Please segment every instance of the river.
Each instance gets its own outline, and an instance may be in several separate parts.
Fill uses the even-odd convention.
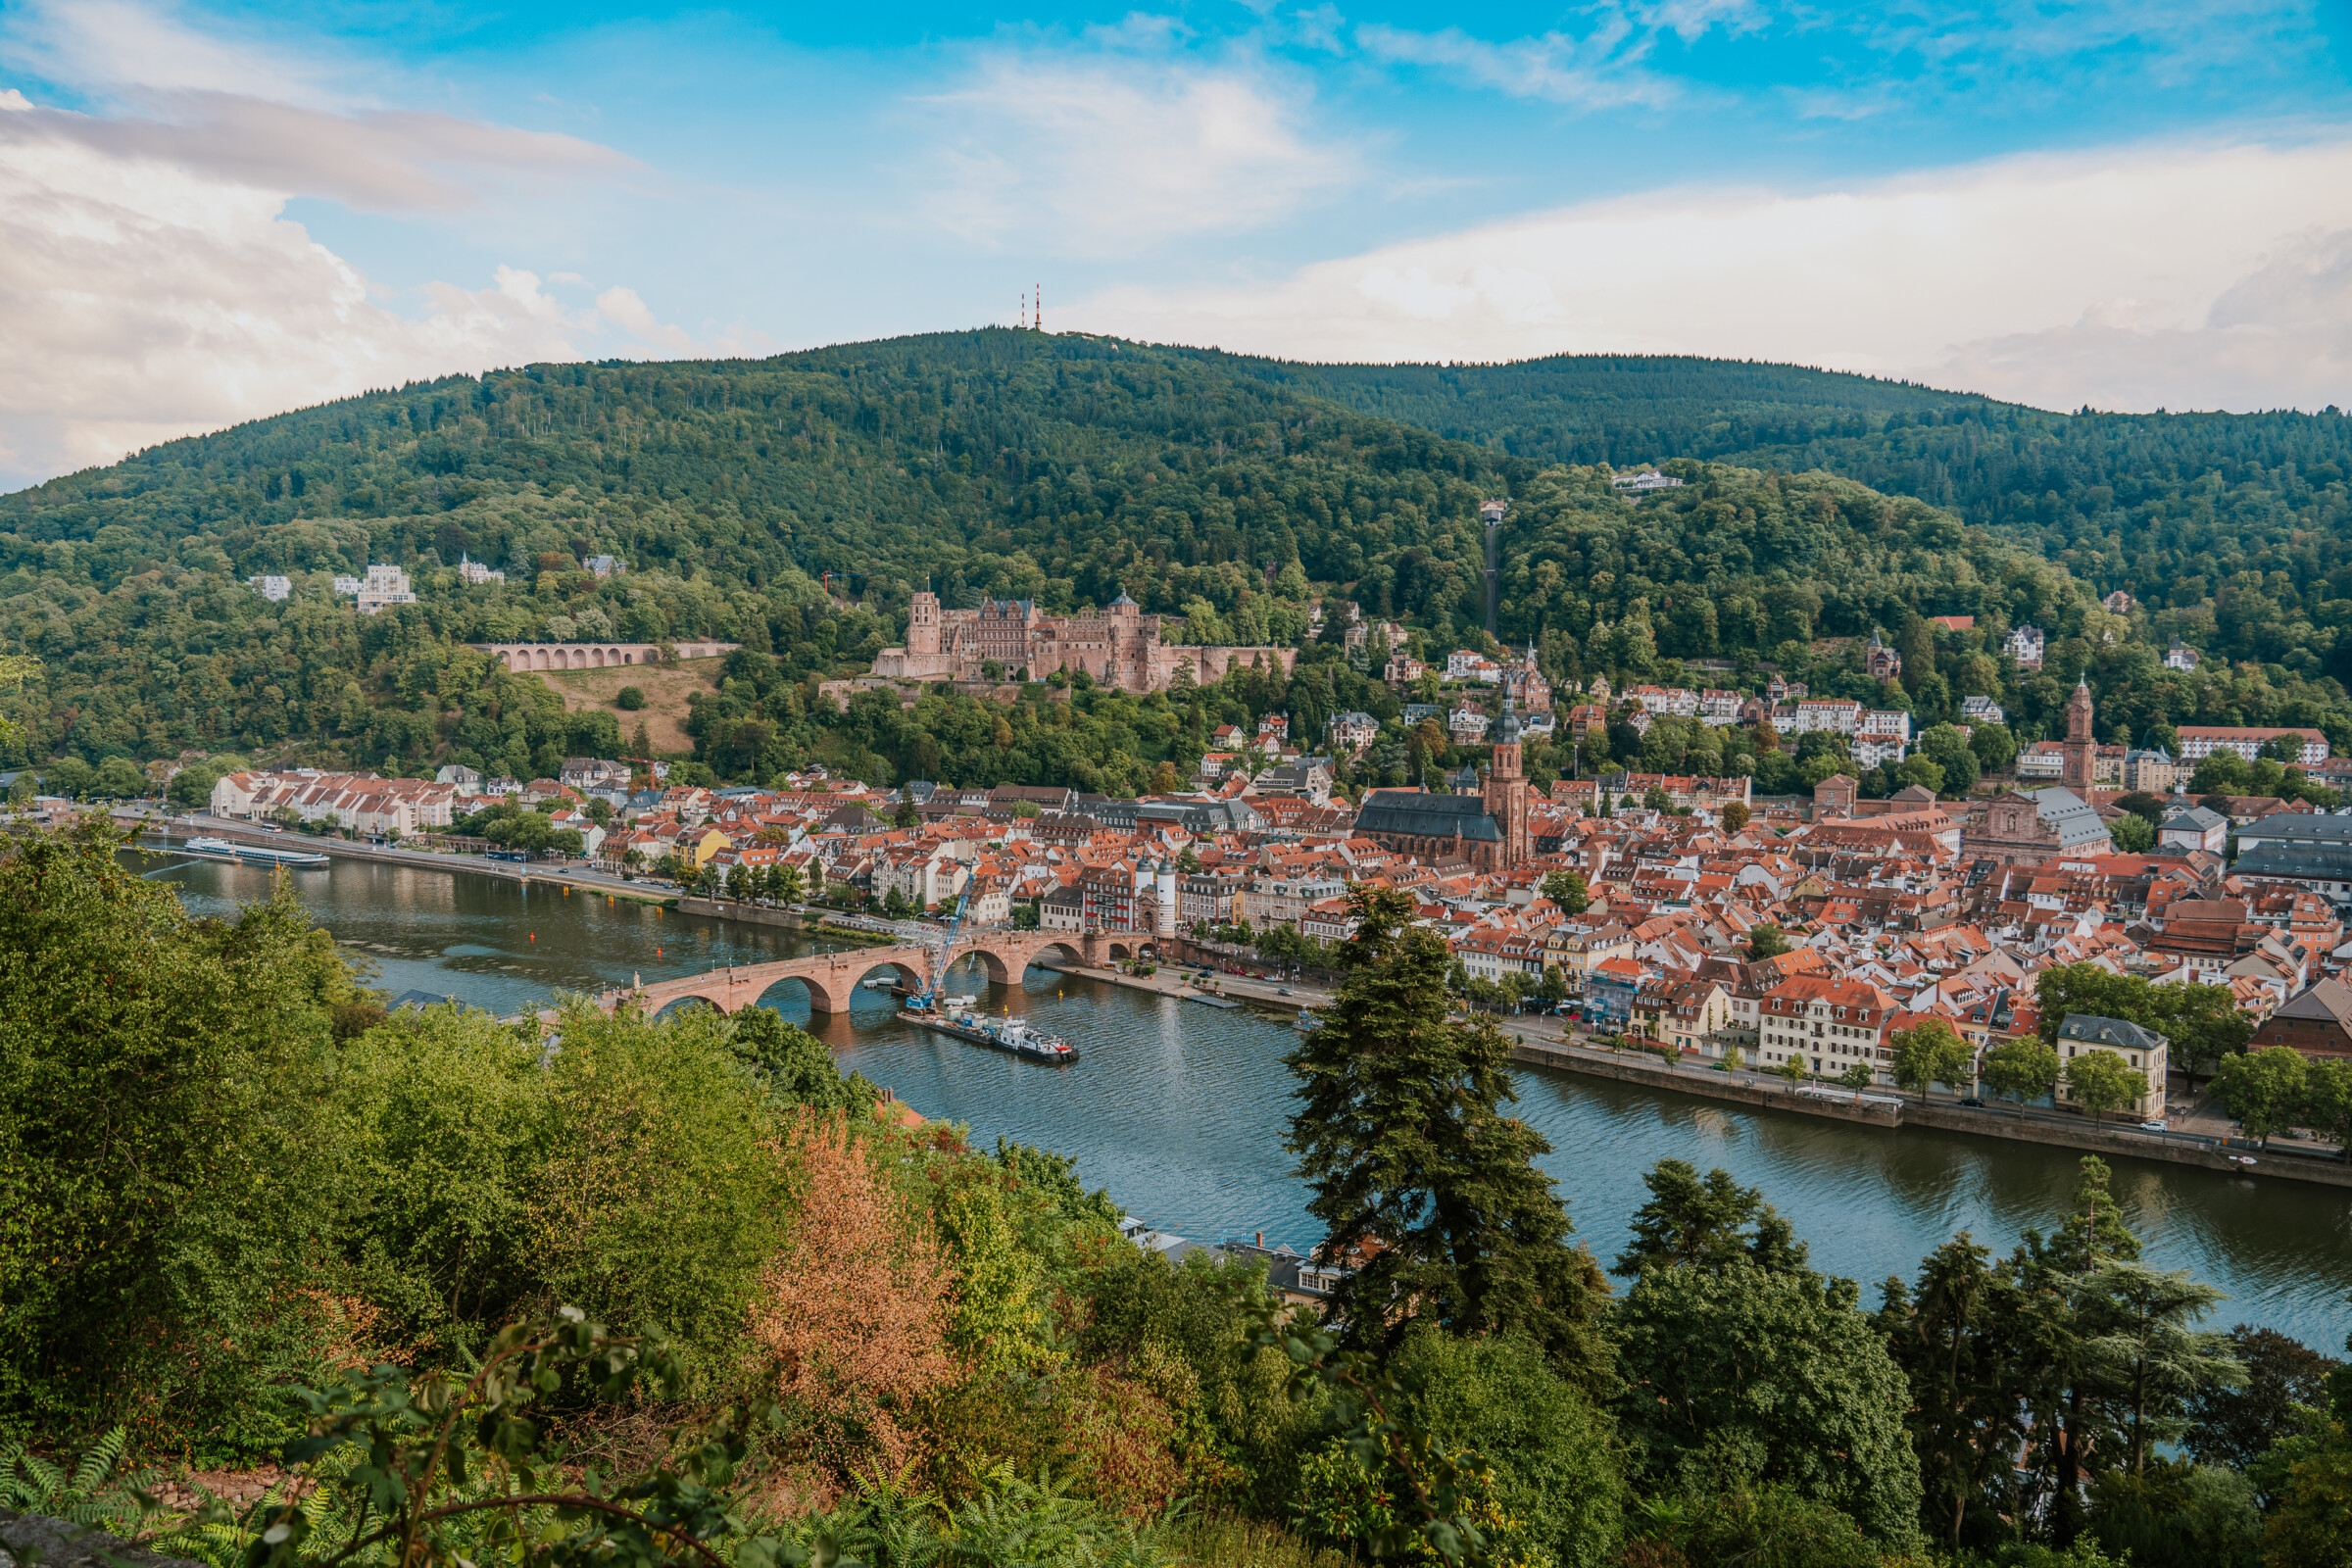
[[[1290,1084],[1280,1059],[1296,1039],[1289,1022],[1032,970],[1018,988],[988,992],[988,1009],[1020,1012],[1081,1047],[1080,1064],[1051,1069],[899,1024],[887,994],[861,992],[850,1014],[811,1017],[800,985],[781,982],[765,1003],[832,1043],[844,1068],[860,1071],[926,1115],[965,1122],[982,1149],[1001,1135],[1076,1157],[1082,1178],[1163,1229],[1202,1241],[1259,1233],[1301,1250],[1315,1239],[1283,1144]],[[1606,1263],[1625,1244],[1645,1170],[1665,1156],[1721,1168],[1765,1192],[1810,1247],[1815,1265],[1862,1281],[1868,1305],[1889,1273],[1913,1274],[1922,1256],[1962,1229],[2003,1252],[2027,1226],[2050,1226],[2072,1191],[2074,1153],[1909,1127],[1896,1132],[1750,1109],[1538,1069],[1521,1069],[1519,1112],[1553,1145],[1544,1166],[1557,1181],[1580,1236]],[[474,875],[338,858],[328,869],[293,873],[298,894],[321,923],[393,993],[418,988],[511,1014],[557,994],[796,956],[819,945],[796,934]],[[2229,1293],[2215,1323],[2254,1322],[2337,1352],[2352,1322],[2352,1191],[2120,1160],[2116,1185],[2156,1267],[2184,1269]],[[172,858],[149,874],[178,886],[192,910],[216,914],[269,895],[268,871]]]

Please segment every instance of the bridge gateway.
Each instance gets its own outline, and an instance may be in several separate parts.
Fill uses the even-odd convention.
[[[797,979],[807,987],[812,1011],[847,1012],[859,983],[878,969],[894,969],[911,982],[933,980],[930,969],[937,953],[935,947],[911,944],[856,950],[712,970],[706,973],[603,993],[597,1003],[608,1012],[629,1004],[651,1013],[680,1000],[701,1000],[728,1014],[758,1003],[780,980]],[[956,962],[977,955],[989,981],[998,984],[1015,983],[1031,963],[1052,953],[1084,965],[1130,956],[1129,941],[1139,945],[1151,939],[1143,934],[1111,944],[1099,933],[1009,932],[956,944]]]

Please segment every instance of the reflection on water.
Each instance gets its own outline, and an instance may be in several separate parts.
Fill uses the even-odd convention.
[[[1301,1249],[1314,1239],[1284,1145],[1291,1082],[1280,1061],[1297,1038],[1287,1022],[1031,971],[1017,987],[990,987],[975,966],[953,986],[1070,1039],[1086,1054],[1078,1065],[1055,1069],[899,1024],[888,994],[859,990],[848,1015],[811,1015],[798,983],[779,983],[764,1003],[827,1040],[841,1059],[927,1114],[966,1122],[982,1148],[1001,1136],[1074,1155],[1084,1179],[1163,1227],[1199,1239],[1261,1232]],[[1664,1156],[1724,1168],[1766,1193],[1810,1246],[1817,1265],[1875,1287],[1961,1230],[2004,1252],[2028,1226],[2048,1226],[2070,1194],[2077,1162],[2072,1152],[1921,1129],[1890,1132],[1721,1104],[1542,1070],[1522,1072],[1520,1113],[1554,1145],[1547,1160],[1584,1240],[1607,1262],[1625,1244],[1643,1170]],[[551,996],[803,955],[829,946],[775,929],[683,916],[598,896],[422,869],[338,859],[328,870],[293,873],[296,891],[352,956],[371,963],[383,988],[427,990],[509,1013]],[[2158,1267],[2187,1269],[2230,1294],[2218,1321],[2264,1323],[2332,1351],[2352,1325],[2352,1193],[2124,1160],[2115,1179]],[[199,912],[222,912],[269,894],[269,871],[196,861],[161,872]]]

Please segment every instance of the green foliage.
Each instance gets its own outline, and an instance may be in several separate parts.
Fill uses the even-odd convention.
[[[1923,1102],[1931,1085],[1940,1082],[1956,1091],[1973,1083],[1975,1060],[1973,1048],[1940,1017],[1934,1017],[1896,1032],[1890,1037],[1892,1077],[1898,1087],[1919,1093]]]
[[[1515,1522],[1518,1539],[1562,1568],[1590,1568],[1613,1559],[1625,1486],[1614,1450],[1614,1424],[1583,1392],[1553,1371],[1534,1344],[1511,1335],[1464,1339],[1424,1331],[1409,1339],[1394,1361],[1395,1376],[1408,1392],[1405,1409],[1442,1446],[1482,1455],[1491,1470],[1494,1500]]]
[[[2124,1057],[2107,1050],[2085,1050],[2066,1061],[2063,1078],[2070,1102],[2088,1111],[2096,1122],[2109,1112],[2131,1106],[2150,1093],[2147,1074],[2127,1064]]]
[[[2308,1076],[2306,1058],[2289,1047],[2277,1047],[2227,1058],[2220,1063],[2212,1085],[2216,1095],[2247,1135],[2266,1145],[2272,1135],[2295,1124],[2304,1105]]]
[[[1985,1089],[2019,1102],[2037,1101],[2058,1086],[2058,1054],[2035,1038],[2007,1039],[1985,1052]]]
[[[1634,1244],[1616,1259],[1611,1271],[1630,1278],[1651,1268],[1693,1267],[1717,1273],[1740,1261],[1771,1272],[1805,1269],[1807,1250],[1758,1189],[1740,1187],[1724,1169],[1712,1169],[1703,1180],[1685,1160],[1668,1159],[1658,1162],[1643,1179],[1651,1197],[1631,1218]]]
[[[1750,929],[1746,953],[1750,960],[1760,960],[1784,955],[1792,950],[1779,926],[1771,922],[1762,922]]]
[[[1890,1547],[1916,1539],[1921,1497],[1920,1471],[1901,1416],[1909,1401],[1905,1380],[1867,1319],[1854,1309],[1852,1287],[1803,1271],[1766,1270],[1740,1259],[1718,1269],[1682,1266],[1645,1269],[1613,1314],[1628,1390],[1619,1413],[1642,1479],[1651,1489],[1706,1495],[1741,1480],[1788,1485],[1803,1496],[1842,1510],[1871,1539]]]
[[[1753,1568],[1884,1568],[1890,1558],[1845,1513],[1789,1486],[1734,1478],[1693,1504],[1678,1500],[1650,1507],[1644,1533],[1658,1550],[1656,1561],[1679,1568],[1735,1563]]]
[[[858,1074],[842,1075],[827,1045],[806,1031],[789,1023],[771,1009],[755,1005],[734,1014],[726,1041],[731,1054],[760,1074],[770,1095],[778,1100],[822,1110],[861,1110],[873,1104],[880,1092]]]
[[[2198,1461],[2247,1470],[2284,1438],[2323,1435],[2328,1378],[2342,1363],[2273,1330],[2241,1324],[2230,1330],[2230,1351],[2245,1371],[2241,1382],[2216,1382],[2198,1389],[2188,1400],[2185,1446]]]
[[[646,706],[646,697],[641,688],[633,685],[621,687],[615,695],[614,702],[616,707],[625,711],[635,711],[643,710]]]
[[[270,1294],[296,1285],[281,1262],[316,1220],[312,1189],[318,1156],[303,1120],[332,1028],[331,1009],[359,995],[326,934],[314,931],[288,889],[231,921],[190,917],[171,888],[143,880],[117,862],[115,836],[94,827],[72,839],[14,840],[0,858],[0,1421],[90,1426],[132,1395],[208,1412],[230,1355],[219,1337],[183,1342],[194,1322],[271,1317]]]
[[[36,1454],[20,1443],[0,1449],[0,1509],[44,1516],[123,1536],[132,1535],[152,1508],[140,1493],[156,1481],[152,1472],[126,1470],[123,1463],[127,1445],[127,1429],[118,1425],[93,1444],[70,1469]]]
[[[2263,1517],[2252,1484],[2237,1470],[2158,1460],[2143,1474],[2110,1474],[2100,1477],[2093,1490],[2090,1530],[2101,1547],[2137,1568],[2259,1568]]]
[[[1378,1246],[1341,1285],[1336,1305],[1359,1342],[1395,1346],[1417,1321],[1442,1324],[1454,1333],[1524,1331],[1568,1365],[1594,1368],[1599,1358],[1590,1326],[1600,1280],[1590,1255],[1569,1243],[1570,1222],[1547,1178],[1533,1163],[1549,1145],[1498,1106],[1512,1099],[1507,1043],[1489,1021],[1459,1022],[1448,1015],[1444,997],[1450,956],[1442,938],[1412,926],[1409,895],[1361,886],[1349,896],[1359,927],[1338,954],[1347,974],[1318,1027],[1285,1059],[1299,1082],[1289,1141],[1333,1260],[1362,1242]]]

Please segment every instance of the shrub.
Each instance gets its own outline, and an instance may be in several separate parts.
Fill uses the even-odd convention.
[[[647,705],[647,700],[642,690],[633,684],[619,689],[615,696],[615,704],[620,710],[633,711],[644,709]]]

